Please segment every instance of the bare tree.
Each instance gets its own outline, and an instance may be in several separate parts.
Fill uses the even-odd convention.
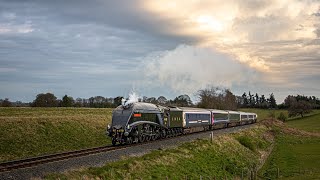
[[[236,97],[229,89],[217,88],[212,87],[210,88],[202,89],[198,91],[199,102],[197,106],[201,108],[205,108],[222,109],[235,110],[237,107],[237,101]]]

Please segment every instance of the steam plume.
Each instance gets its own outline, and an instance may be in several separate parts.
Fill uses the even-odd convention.
[[[122,105],[125,106],[127,106],[133,103],[138,102],[140,97],[139,96],[136,92],[132,90],[129,94],[129,95],[128,99],[124,99],[124,98],[120,101],[122,101]]]
[[[248,85],[248,79],[254,80],[255,76],[253,76],[255,72],[249,69],[246,65],[242,64],[228,56],[222,53],[217,52],[211,49],[186,45],[179,45],[175,50],[165,52],[161,55],[156,57],[149,57],[146,63],[146,68],[145,72],[148,72],[146,77],[151,86],[158,86],[162,88],[164,87],[172,90],[178,93],[193,93],[202,88],[213,85],[214,86],[218,86],[230,88],[234,85],[240,84],[244,84]]]

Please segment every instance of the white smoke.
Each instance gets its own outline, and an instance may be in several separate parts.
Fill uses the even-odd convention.
[[[133,103],[138,102],[140,97],[136,92],[132,90],[129,94],[129,97],[126,99],[123,98],[121,101],[122,101],[122,105],[126,107],[127,106]]]
[[[144,72],[147,72],[146,77],[149,88],[153,85],[159,86],[161,88],[168,88],[177,93],[195,93],[200,89],[209,86],[219,86],[229,88],[235,85],[244,84],[248,84],[257,77],[254,70],[250,70],[247,66],[222,53],[220,53],[208,48],[204,48],[186,45],[181,45],[171,51],[167,51],[160,55],[147,58]]]

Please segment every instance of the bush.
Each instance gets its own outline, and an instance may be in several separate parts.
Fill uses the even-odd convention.
[[[310,113],[312,109],[312,107],[310,103],[306,101],[301,100],[301,101],[296,102],[292,103],[288,110],[289,114],[289,117],[293,117],[299,115],[302,117],[304,117],[304,115]]]
[[[255,151],[255,147],[252,141],[249,137],[243,136],[239,136],[241,137],[236,138],[240,144],[244,146],[253,151]]]
[[[277,118],[279,120],[283,122],[285,122],[287,119],[287,117],[282,111]]]

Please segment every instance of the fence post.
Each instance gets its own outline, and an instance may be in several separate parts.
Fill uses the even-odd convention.
[[[202,180],[202,176],[200,174],[200,180]]]
[[[278,167],[277,169],[277,178],[281,177],[280,176],[280,171]]]
[[[243,172],[243,168],[242,167],[241,176],[241,180],[243,180],[243,174],[244,176]]]
[[[213,132],[211,132],[211,143],[213,143]]]
[[[254,172],[255,171],[251,170],[251,180],[254,180]]]
[[[257,178],[258,170],[256,165],[254,168],[254,179],[256,180]]]

